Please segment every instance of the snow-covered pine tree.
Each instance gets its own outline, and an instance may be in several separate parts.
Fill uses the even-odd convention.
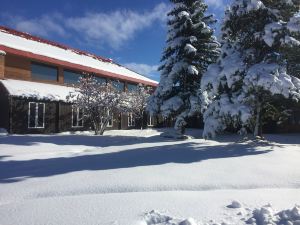
[[[296,72],[293,68],[297,67],[295,61],[290,61],[293,49],[299,49],[300,45],[299,37],[300,27],[299,0],[234,0],[231,6],[226,12],[222,27],[222,53],[216,64],[210,65],[202,80],[203,100],[202,110],[204,111],[204,120],[205,126],[203,134],[205,138],[210,138],[227,128],[239,129],[241,133],[249,129],[252,130],[255,137],[262,136],[262,120],[267,117],[272,108],[272,102],[275,97],[281,96],[287,99],[300,100],[300,80],[293,76]]]
[[[175,7],[168,13],[168,36],[166,46],[162,56],[162,64],[159,69],[161,73],[160,82],[156,90],[149,100],[148,109],[151,114],[159,114],[165,117],[176,117],[175,130],[180,134],[184,133],[184,128],[186,124],[186,118],[194,115],[200,112],[200,104],[199,93],[200,83],[202,75],[206,70],[209,64],[214,63],[220,53],[219,44],[213,35],[214,30],[209,26],[216,22],[212,15],[206,15],[207,6],[203,0],[171,0]]]

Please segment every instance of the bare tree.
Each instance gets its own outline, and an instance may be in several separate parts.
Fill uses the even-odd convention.
[[[140,122],[141,129],[143,129],[144,125],[144,118],[145,116],[148,99],[149,98],[152,91],[151,87],[146,87],[141,84],[139,84],[136,89],[126,93],[126,96],[124,96],[122,104],[124,106],[121,108],[126,109],[127,113],[132,113],[134,118]]]
[[[113,112],[120,110],[122,98],[122,93],[115,88],[111,83],[98,83],[96,79],[92,76],[80,77],[78,85],[75,86],[75,91],[69,95],[69,100],[77,107],[83,110],[83,115],[85,120],[89,120],[92,124],[96,135],[102,135],[107,127],[108,123],[113,119]]]

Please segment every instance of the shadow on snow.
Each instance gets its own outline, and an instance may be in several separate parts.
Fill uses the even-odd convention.
[[[137,149],[131,149],[118,152],[114,152],[101,154],[75,156],[71,157],[66,157],[43,159],[37,159],[22,161],[0,161],[0,183],[5,183],[16,182],[33,177],[46,177],[80,171],[90,171],[105,170],[127,168],[146,166],[161,165],[169,163],[186,164],[199,162],[212,159],[238,157],[262,154],[272,151],[271,145],[269,150],[257,150],[253,144],[234,143],[215,146],[208,146],[204,143],[184,142],[177,142],[179,144],[153,147],[144,147]],[[155,142],[158,137],[145,138],[150,142]],[[120,137],[111,138],[111,145],[116,144],[113,139],[119,139]],[[129,144],[135,144],[140,142],[139,138],[133,142]],[[61,144],[66,144],[66,141],[57,141]],[[44,140],[37,139],[37,141],[44,142]],[[75,137],[73,141],[78,142]],[[48,141],[53,139],[49,137]],[[145,141],[144,137],[141,141]],[[160,141],[165,140],[160,138]]]
[[[0,137],[0,144],[16,145],[25,146],[29,146],[41,143],[53,144],[58,145],[81,145],[89,147],[101,147],[116,146],[120,146],[124,145],[124,141],[126,141],[126,144],[149,143],[163,140],[164,142],[169,141],[173,141],[175,140],[161,138],[160,136],[145,137],[125,136],[107,136],[109,135],[101,136],[77,135],[21,135],[23,136],[15,135],[7,136]]]

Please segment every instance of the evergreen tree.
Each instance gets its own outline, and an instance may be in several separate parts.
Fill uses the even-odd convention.
[[[178,133],[183,134],[186,123],[186,118],[194,115],[200,112],[199,88],[202,75],[206,70],[209,64],[214,63],[219,54],[219,44],[213,34],[213,30],[209,25],[216,23],[212,15],[206,15],[207,5],[201,0],[171,0],[175,7],[168,13],[168,36],[166,46],[161,59],[162,63],[159,69],[161,73],[160,82],[156,90],[149,100],[148,109],[152,114],[160,114],[164,117],[176,117],[175,128]]]
[[[300,100],[300,80],[296,78],[297,74],[296,69],[299,64],[293,55],[299,50],[293,51],[300,48],[300,38],[299,40],[300,29],[299,0],[234,0],[230,8],[226,11],[222,29],[222,53],[217,63],[210,66],[202,81],[204,121],[205,122],[204,137],[209,138],[214,137],[217,133],[229,128],[238,129],[241,133],[251,129],[255,137],[262,136],[262,128],[263,120],[274,113],[272,102],[280,96],[289,99]]]

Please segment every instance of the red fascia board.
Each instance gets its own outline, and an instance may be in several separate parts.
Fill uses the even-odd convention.
[[[84,72],[93,73],[97,75],[103,76],[107,78],[113,78],[119,80],[137,83],[140,83],[154,87],[158,86],[157,85],[156,83],[151,82],[126,76],[98,69],[69,62],[37,54],[21,50],[16,49],[2,45],[0,45],[0,50],[2,50],[6,52],[7,53],[32,59],[61,66],[66,67],[70,69],[78,70]]]

